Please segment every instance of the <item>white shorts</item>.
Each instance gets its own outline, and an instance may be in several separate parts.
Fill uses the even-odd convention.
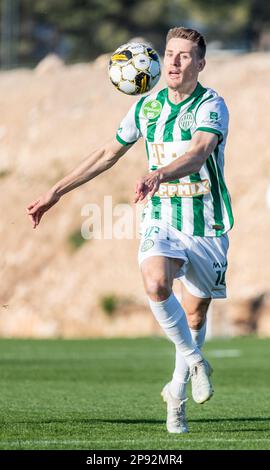
[[[183,260],[184,262],[180,270],[176,273],[175,278],[180,279],[191,294],[197,297],[204,298],[226,298],[226,288],[225,277],[227,266],[227,253],[229,245],[229,240],[227,234],[217,237],[204,237],[187,235],[181,232],[169,225],[162,225],[162,222],[155,220],[153,224],[149,223],[143,227],[142,236],[139,248],[138,258],[139,266],[146,259],[152,256],[161,256]]]

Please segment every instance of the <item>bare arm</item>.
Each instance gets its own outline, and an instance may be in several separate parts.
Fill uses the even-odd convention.
[[[201,131],[197,131],[192,138],[189,150],[183,155],[168,165],[158,169],[139,179],[136,184],[134,203],[143,200],[148,194],[151,198],[159,188],[160,184],[184,177],[190,174],[198,172],[215,148],[218,142],[218,137],[214,134]]]
[[[59,181],[43,195],[28,205],[27,210],[34,228],[38,225],[44,213],[57,203],[64,194],[80,186],[94,178],[101,173],[112,167],[127,151],[132,146],[124,146],[114,139],[112,141],[95,151],[81,163],[81,164],[65,177]]]
[[[124,146],[114,139],[111,142],[90,154],[82,163],[69,174],[61,180],[55,184],[51,190],[60,196],[80,186],[94,178],[114,165],[118,161],[120,157],[124,155],[131,146]]]

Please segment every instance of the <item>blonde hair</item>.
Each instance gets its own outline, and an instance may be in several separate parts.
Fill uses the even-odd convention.
[[[206,45],[205,38],[200,33],[195,30],[183,27],[174,27],[169,30],[167,34],[166,41],[166,46],[170,39],[175,38],[181,38],[186,39],[191,41],[197,45],[198,53],[199,58],[202,59],[205,57],[206,49]]]

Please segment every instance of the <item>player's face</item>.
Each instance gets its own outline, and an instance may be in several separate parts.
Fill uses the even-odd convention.
[[[199,72],[204,68],[205,60],[199,58],[198,53],[197,45],[189,40],[181,38],[171,38],[167,44],[165,51],[164,64],[165,78],[169,88],[175,89],[179,89],[183,88],[187,85],[197,81]]]

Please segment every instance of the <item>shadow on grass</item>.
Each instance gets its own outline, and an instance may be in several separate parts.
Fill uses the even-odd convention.
[[[46,420],[38,419],[27,419],[20,421],[13,421],[19,424],[35,424],[33,423],[41,424],[64,423],[84,424],[88,424],[90,425],[102,423],[121,424],[164,424],[165,419],[161,420],[155,419],[117,419],[81,418],[64,418],[62,419],[44,419]],[[269,430],[270,428],[270,416],[268,417],[248,417],[226,418],[211,418],[189,419],[188,420],[189,423],[238,423],[244,422],[242,423],[269,422]],[[4,424],[5,422],[3,419],[0,424]],[[243,431],[243,429],[236,429],[239,431]],[[249,431],[252,429],[248,429]]]

